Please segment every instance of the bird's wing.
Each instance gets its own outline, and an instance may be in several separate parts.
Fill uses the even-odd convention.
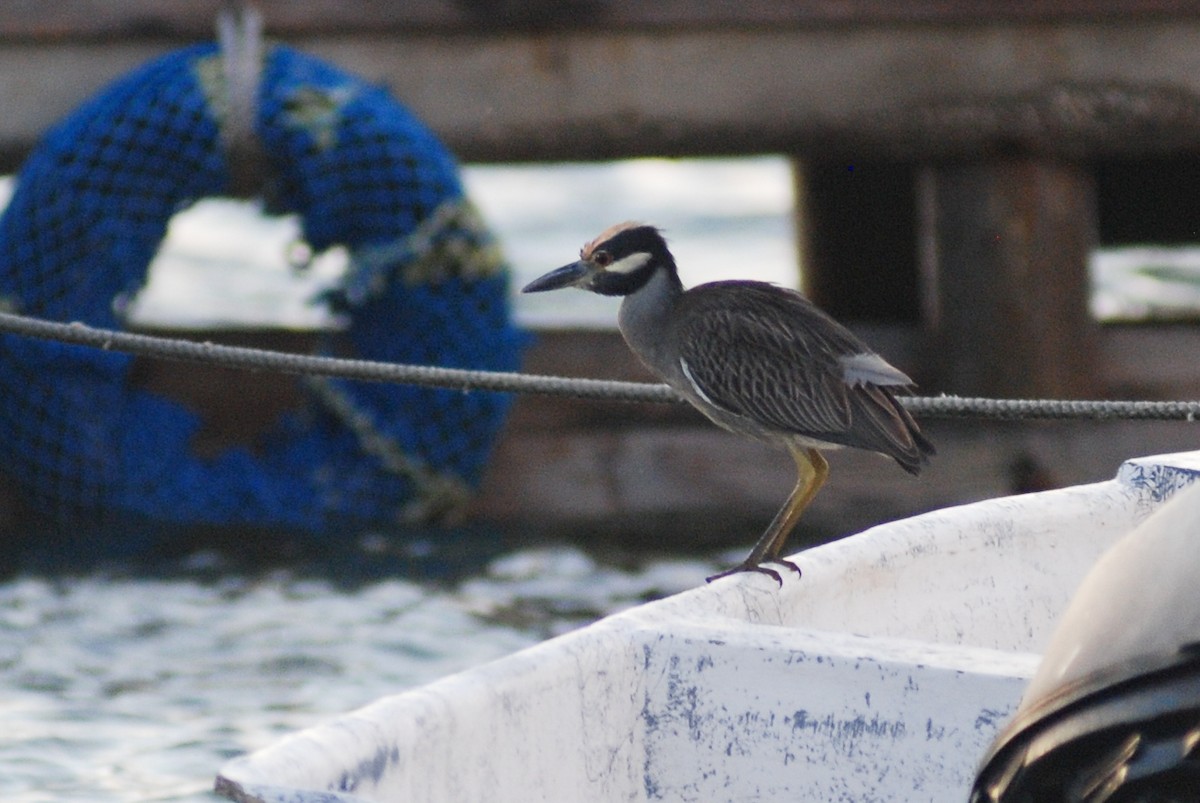
[[[856,337],[797,293],[760,282],[735,281],[704,284],[685,293],[676,316],[676,337],[687,374],[699,392],[724,409],[783,430],[813,435],[844,432],[851,425],[854,409],[850,394],[870,385],[910,385],[906,376],[886,363]]]

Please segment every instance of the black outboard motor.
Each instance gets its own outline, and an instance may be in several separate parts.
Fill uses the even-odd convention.
[[[971,803],[1200,801],[1200,486],[1182,491],[1101,557],[1070,603],[1010,725],[996,739],[982,763],[971,794]]]

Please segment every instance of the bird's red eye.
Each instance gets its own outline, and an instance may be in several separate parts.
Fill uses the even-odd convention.
[[[610,253],[606,251],[601,250],[595,252],[592,256],[593,263],[602,268],[612,265],[613,259]]]

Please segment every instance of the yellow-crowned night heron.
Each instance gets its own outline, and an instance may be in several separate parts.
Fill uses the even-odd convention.
[[[778,557],[791,530],[826,478],[829,466],[818,450],[849,446],[878,452],[894,458],[903,469],[916,475],[935,449],[892,393],[914,383],[798,292],[757,281],[718,281],[683,290],[673,257],[659,231],[651,226],[626,222],[609,228],[582,249],[579,260],[536,279],[522,290],[528,293],[574,286],[604,295],[624,297],[619,313],[619,328],[630,347],[649,368],[716,424],[733,432],[787,447],[797,463],[798,478],[795,488],[743,563],[708,580],[743,571],[762,572],[782,583],[779,573],[760,564],[773,561],[798,571],[797,566]]]

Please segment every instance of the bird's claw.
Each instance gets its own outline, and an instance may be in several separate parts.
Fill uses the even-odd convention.
[[[767,560],[760,564],[747,561],[727,570],[706,578],[706,582],[710,583],[721,578],[744,572],[751,572],[764,574],[773,578],[781,588],[783,584],[781,574],[773,569],[766,567],[764,563],[773,563],[781,565],[796,572],[798,576],[802,575],[801,567],[789,560],[776,558]]]
[[[802,576],[802,571],[798,564],[790,560],[779,558],[775,558],[764,562],[775,563],[792,570],[796,573],[798,578]]]

